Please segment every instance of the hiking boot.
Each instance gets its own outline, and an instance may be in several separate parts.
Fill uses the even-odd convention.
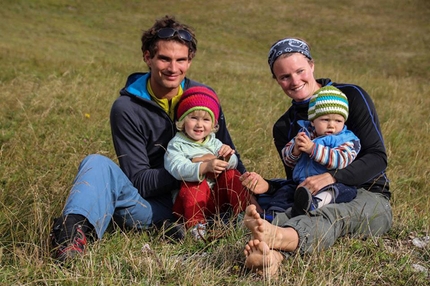
[[[301,215],[305,214],[310,211],[314,210],[318,208],[318,202],[321,200],[316,197],[312,195],[306,187],[300,187],[298,188],[297,188],[294,194],[293,216],[297,215]]]
[[[56,218],[54,221],[52,231],[50,235],[54,253],[53,252],[53,257],[62,263],[74,259],[74,258],[83,254],[85,250],[85,247],[88,241],[84,229],[88,232],[89,228],[89,225],[84,217],[79,215],[67,215],[69,216]]]
[[[56,259],[60,262],[64,262],[69,261],[80,255],[84,254],[86,243],[87,245],[87,239],[85,234],[82,229],[82,226],[78,225],[75,230],[75,235],[72,241],[66,245],[59,245],[55,252],[54,257]]]

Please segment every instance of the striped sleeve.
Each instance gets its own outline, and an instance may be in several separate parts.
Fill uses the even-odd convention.
[[[337,147],[333,148],[327,147],[320,144],[315,144],[311,154],[310,153],[310,158],[316,162],[324,166],[329,170],[336,169],[342,169],[349,165],[357,156],[360,149],[360,145],[359,141],[348,141]]]
[[[297,163],[297,162],[300,157],[300,155],[298,156],[293,155],[293,151],[295,143],[293,138],[292,140],[288,142],[284,148],[283,148],[281,153],[282,155],[283,163],[284,161],[285,165],[291,168],[294,168]]]

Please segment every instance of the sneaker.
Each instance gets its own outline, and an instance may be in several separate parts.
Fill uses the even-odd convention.
[[[69,261],[78,256],[83,254],[88,240],[86,235],[83,229],[83,225],[85,222],[85,217],[83,221],[79,219],[83,216],[68,215],[66,218],[62,217],[55,219],[54,222],[51,234],[50,235],[52,244],[54,252],[53,257],[60,262],[64,262]]]
[[[190,232],[194,240],[198,241],[201,240],[205,240],[206,234],[206,224],[199,223],[190,229]]]
[[[294,215],[301,215],[305,214],[310,211],[314,210],[318,208],[318,203],[320,199],[313,196],[312,195],[306,187],[301,187],[297,188],[294,194],[294,202],[293,211]]]

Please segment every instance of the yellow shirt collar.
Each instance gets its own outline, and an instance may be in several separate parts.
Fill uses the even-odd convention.
[[[179,85],[178,93],[171,100],[165,99],[160,99],[156,97],[151,87],[150,81],[148,78],[147,84],[147,88],[148,92],[150,95],[152,100],[156,102],[169,116],[172,120],[173,121],[175,121],[174,115],[175,109],[175,108],[181,97],[183,93],[183,90],[181,85]]]

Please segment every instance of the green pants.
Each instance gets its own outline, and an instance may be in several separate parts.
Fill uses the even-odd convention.
[[[348,203],[332,204],[326,205],[316,210],[312,211],[307,215],[302,215],[294,217],[290,219],[284,214],[278,214],[273,221],[272,224],[282,227],[291,227],[295,229],[299,236],[299,247],[298,251],[302,254],[326,249],[332,246],[338,238],[347,235],[363,237],[381,235],[388,231],[392,225],[392,210],[388,199],[381,194],[367,191],[359,188],[356,198],[352,201]]]

